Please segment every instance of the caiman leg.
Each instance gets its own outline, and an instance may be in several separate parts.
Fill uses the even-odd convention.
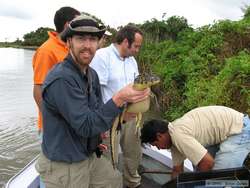
[[[136,130],[135,134],[137,134],[140,130],[142,128],[141,123],[142,117],[142,113],[138,113],[136,117]]]

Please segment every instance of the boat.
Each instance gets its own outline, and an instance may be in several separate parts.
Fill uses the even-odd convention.
[[[205,188],[237,188],[249,188],[250,186],[249,179],[250,181],[250,173],[249,169],[243,166],[244,167],[233,168],[229,169],[213,170],[206,172],[188,172],[182,173],[176,178],[168,182],[164,185],[163,184],[162,188]]]
[[[144,175],[142,177],[148,178],[150,180],[157,183],[159,185],[163,185],[167,183],[167,182],[171,180],[171,173],[173,165],[172,163],[172,159],[171,155],[170,150],[164,149],[159,150],[156,146],[145,145],[142,149],[143,155],[141,164],[142,170],[139,169],[139,173]],[[186,159],[184,162],[184,171],[188,172],[192,172],[193,171],[193,167],[192,162]]]
[[[37,155],[32,161],[31,161],[20,171],[9,180],[6,185],[5,188],[39,188],[39,184],[40,180],[39,175],[35,168],[35,163],[38,157]]]
[[[142,166],[140,173],[143,174],[143,180],[147,185],[142,187],[150,187],[151,183],[154,188],[160,187],[162,185],[167,181],[170,180],[170,171],[172,167],[171,155],[168,150],[159,150],[155,147],[148,145],[142,148],[143,155]],[[39,188],[39,175],[35,168],[35,163],[38,157],[37,156],[30,162],[19,172],[8,181],[5,188]],[[192,171],[193,169],[190,161],[185,161],[185,167],[187,171]]]
[[[194,188],[207,187],[211,188],[232,187],[249,187],[250,173],[250,169],[245,166],[237,168],[217,170],[213,170],[206,172],[194,172],[192,164],[189,160],[184,160],[184,173],[180,174],[177,178],[171,180],[170,176],[172,167],[171,153],[167,150],[159,150],[153,146],[147,145],[141,149],[143,153],[141,166],[139,172],[142,176],[142,188]],[[39,188],[39,175],[35,169],[35,163],[38,157],[37,156],[19,172],[9,180],[5,187],[6,188]]]

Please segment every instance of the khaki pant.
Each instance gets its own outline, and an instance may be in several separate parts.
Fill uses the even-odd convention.
[[[40,174],[40,176],[44,183],[46,188],[122,188],[122,180],[121,175],[118,170],[114,171],[110,162],[103,157],[97,158],[94,153],[89,159],[83,161],[70,164],[62,162],[58,162],[52,161],[48,159],[41,153],[36,164],[36,169]]]
[[[141,178],[137,170],[140,164],[142,156],[140,134],[139,132],[136,132],[136,123],[134,119],[133,121],[126,122],[128,123],[122,125],[122,128],[121,133],[118,133],[118,138],[116,142],[116,146],[114,147],[118,148],[119,144],[119,140],[122,151],[123,157],[123,181],[125,185],[132,188],[137,186],[140,184]],[[110,138],[108,138],[104,140],[104,142],[108,147],[110,150]],[[110,151],[104,153],[104,155],[110,160],[111,158]],[[118,152],[118,149],[115,150]],[[118,156],[118,153],[115,155]]]

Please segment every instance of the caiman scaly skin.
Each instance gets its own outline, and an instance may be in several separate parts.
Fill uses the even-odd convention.
[[[110,131],[110,147],[112,164],[115,170],[118,162],[118,156],[115,155],[119,152],[116,152],[115,141],[117,138],[117,129],[118,125],[123,123],[123,117],[126,112],[137,113],[138,113],[137,117],[136,118],[136,124],[137,128],[139,128],[142,117],[142,113],[146,112],[149,108],[150,104],[150,99],[148,96],[148,98],[144,100],[137,103],[129,104],[127,106],[124,110],[122,114],[116,118]],[[159,83],[160,81],[159,77],[148,74],[142,74],[140,75],[139,75],[135,78],[133,87],[137,90],[143,90],[154,85]]]

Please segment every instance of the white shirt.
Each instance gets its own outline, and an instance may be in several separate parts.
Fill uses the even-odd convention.
[[[139,73],[138,72],[138,68],[137,63],[134,57],[132,56],[124,58],[120,56],[119,52],[116,47],[112,44],[111,45],[105,48],[98,49],[90,65],[97,73],[99,77],[101,86],[101,90],[103,98],[104,103],[108,101],[115,93],[125,86],[130,83],[133,83],[135,78]]]

